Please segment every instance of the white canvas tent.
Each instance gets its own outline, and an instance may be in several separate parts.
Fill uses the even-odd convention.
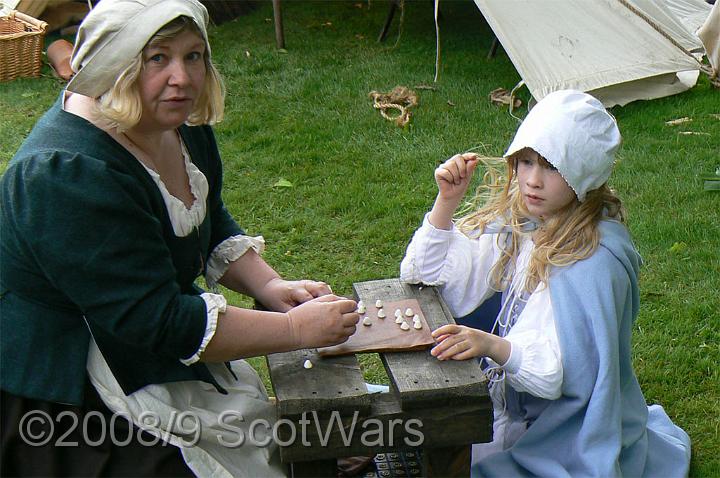
[[[706,48],[694,32],[708,19],[712,6],[701,0],[475,0],[476,4],[504,48],[533,97],[538,100],[554,90],[571,88],[588,92],[599,98],[608,107],[640,99],[653,99],[685,91],[695,85],[701,68],[699,61]]]

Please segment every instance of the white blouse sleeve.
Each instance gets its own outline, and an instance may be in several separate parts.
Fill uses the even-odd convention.
[[[217,326],[218,314],[226,312],[227,303],[226,299],[221,294],[204,293],[200,295],[206,304],[207,315],[206,328],[203,339],[199,348],[191,357],[179,360],[185,365],[190,365],[200,360],[200,355],[204,352],[208,344],[215,334]]]
[[[261,236],[253,237],[241,235],[228,238],[217,246],[212,252],[208,261],[206,276],[206,282],[209,288],[214,288],[221,277],[225,274],[230,263],[240,257],[251,248],[260,254],[264,248],[264,240]],[[207,316],[206,329],[199,349],[190,358],[180,360],[184,365],[189,365],[198,361],[208,344],[215,334],[217,326],[218,314],[226,312],[227,300],[221,294],[205,293],[200,295],[206,303]]]
[[[555,399],[560,398],[563,374],[561,355],[556,331],[549,287],[540,285],[530,297],[516,323],[504,338],[511,343],[511,356],[502,368],[505,372],[505,380],[518,392],[527,392],[535,396],[546,399]]]
[[[496,244],[498,234],[484,234],[475,239],[469,238],[454,227],[450,230],[437,229],[430,223],[426,214],[422,225],[415,233],[407,249],[401,264],[400,279],[405,282],[438,286],[454,317],[462,317],[476,309],[481,303],[495,292],[488,284],[488,273],[499,256],[499,249]]]
[[[263,252],[265,245],[264,238],[260,236],[253,237],[245,235],[238,235],[229,238],[220,243],[212,252],[208,260],[207,269],[205,276],[208,287],[212,288],[216,287],[217,283],[227,271],[230,263],[238,259],[251,248],[259,255]]]

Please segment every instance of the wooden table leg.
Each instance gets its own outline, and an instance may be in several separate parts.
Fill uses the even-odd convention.
[[[464,445],[466,446],[455,447],[424,449],[423,457],[425,471],[428,478],[437,477],[470,477],[471,453],[471,445]]]
[[[278,49],[285,49],[284,32],[282,20],[281,4],[281,0],[272,0],[274,19],[276,40],[276,44]]]
[[[390,4],[390,8],[383,27],[378,37],[377,41],[380,42],[384,41],[394,16],[394,14],[398,6],[398,0],[392,0]]]

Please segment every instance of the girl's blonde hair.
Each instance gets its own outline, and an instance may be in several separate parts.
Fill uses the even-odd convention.
[[[142,51],[133,61],[119,76],[113,87],[107,92],[101,96],[96,104],[97,112],[104,123],[111,128],[116,128],[121,132],[129,129],[139,123],[142,115],[142,106],[137,81],[143,68]],[[204,55],[206,70],[204,86],[186,123],[190,125],[214,124],[222,120],[224,112],[224,105],[225,89],[221,76],[210,60],[207,49]],[[172,21],[159,30],[148,42],[146,46],[162,40],[171,39],[184,32],[190,30],[202,37],[202,33],[191,18],[185,16],[181,16]]]
[[[599,221],[605,216],[625,223],[625,212],[621,201],[605,182],[601,187],[588,192],[583,203],[576,199],[543,223],[533,236],[535,246],[529,261],[524,287],[525,292],[532,293],[539,284],[547,284],[551,268],[569,265],[592,255],[599,245],[600,235],[598,228]],[[457,222],[458,229],[468,236],[484,230],[487,225],[498,220],[510,227],[512,232],[506,242],[503,235],[498,236],[498,245],[502,251],[499,259],[490,271],[490,285],[496,290],[501,291],[507,288],[514,272],[513,267],[519,251],[520,235],[524,225],[530,221],[530,215],[521,196],[515,174],[520,150],[506,159],[481,157],[479,167],[485,167],[484,177],[474,196],[459,213],[460,217]],[[501,171],[503,161],[506,165],[505,176]],[[542,157],[541,161],[545,167],[549,164]]]

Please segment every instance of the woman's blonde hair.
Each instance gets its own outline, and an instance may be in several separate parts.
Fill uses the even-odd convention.
[[[531,294],[540,283],[547,284],[551,268],[569,265],[592,255],[599,245],[600,235],[597,225],[604,216],[625,223],[625,212],[621,201],[605,182],[601,187],[588,192],[584,201],[574,200],[542,224],[533,237],[535,246],[530,258],[523,289]],[[484,177],[474,196],[459,213],[457,228],[468,236],[483,230],[489,223],[499,220],[513,231],[506,241],[503,235],[498,236],[498,245],[503,253],[490,271],[490,285],[496,290],[501,291],[507,288],[514,272],[513,267],[519,251],[520,237],[523,228],[531,219],[520,193],[516,178],[517,162],[522,150],[505,159],[481,157],[479,167],[485,167]],[[502,174],[502,163],[505,163],[506,173]],[[550,165],[541,157],[541,163],[545,166]]]
[[[133,61],[119,76],[113,87],[99,98],[97,104],[97,112],[108,127],[117,129],[122,132],[127,130],[138,124],[142,115],[142,106],[137,82],[143,67],[143,53],[141,52]],[[204,86],[196,102],[195,107],[186,121],[188,125],[214,124],[222,120],[224,112],[224,105],[225,89],[221,76],[210,60],[207,49],[204,55],[206,70]],[[185,16],[181,16],[172,21],[159,30],[148,42],[146,46],[162,40],[171,39],[188,30],[192,31],[202,37],[201,32],[192,19]]]

